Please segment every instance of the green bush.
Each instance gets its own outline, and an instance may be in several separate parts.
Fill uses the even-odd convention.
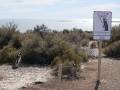
[[[14,23],[9,23],[6,25],[2,25],[0,28],[0,49],[2,49],[6,44],[7,46],[9,42],[12,38],[13,34],[16,34],[14,33],[18,31],[16,31],[17,27]]]
[[[17,59],[16,55],[17,57],[17,50],[16,49],[9,46],[4,47],[1,51],[0,49],[0,62],[1,64],[6,63],[12,63]]]
[[[65,63],[67,61],[65,60],[73,61],[76,65],[77,67],[79,63],[80,65],[80,60],[81,60],[79,56],[71,46],[70,44],[62,40],[59,40],[55,42],[54,48],[52,48],[51,55],[52,57],[53,55],[54,62],[61,59],[61,63]]]
[[[85,55],[78,53],[74,48],[78,46],[79,48],[80,42],[84,47],[89,39],[91,35],[87,32],[85,32],[80,29],[75,29],[75,28],[69,31],[70,30],[65,30],[64,32],[60,31],[59,31],[56,33],[49,30],[45,25],[37,26],[33,29],[30,30],[32,31],[28,31],[24,33],[21,33],[17,31],[17,26],[14,24],[10,23],[9,25],[3,26],[0,27],[0,62],[6,63],[8,62],[12,62],[17,59],[16,58],[17,53],[20,51],[22,52],[22,61],[23,63],[38,64],[50,64],[55,65],[59,63],[65,64],[67,62],[74,62],[74,67],[79,67],[81,59],[82,60],[87,60]],[[82,51],[81,53],[83,53]]]
[[[117,41],[111,44],[107,47],[106,47],[104,51],[105,55],[112,57],[120,57],[120,41]]]
[[[40,65],[45,64],[50,62],[46,61],[48,60],[46,55],[45,52],[47,48],[47,42],[41,38],[38,34],[32,33],[26,33],[23,41],[22,42],[22,49],[24,50],[22,58],[22,63],[29,64],[42,64]]]
[[[83,62],[87,62],[88,61],[88,57],[84,51],[80,53],[79,54],[80,58],[81,56],[81,61]]]

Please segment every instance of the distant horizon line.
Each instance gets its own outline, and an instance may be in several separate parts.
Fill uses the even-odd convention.
[[[12,20],[10,21],[14,20],[12,21],[17,20],[52,20],[58,22],[72,22],[82,20],[84,20],[84,22],[89,21],[93,21],[93,18],[89,18],[85,19],[85,18],[71,19],[52,19],[46,18],[48,19],[36,18],[0,18],[0,20]],[[112,22],[120,22],[120,18],[114,18],[113,17]]]
[[[25,19],[21,18],[23,19],[18,18],[20,19],[17,18],[17,19],[10,18],[12,19],[9,18],[8,20],[7,18],[5,19],[1,18],[3,19],[0,19],[0,26],[3,25],[9,24],[10,22],[16,24],[18,27],[18,29],[20,32],[24,32],[28,30],[33,29],[36,25],[40,25],[44,24],[45,25],[49,28],[53,30],[62,31],[65,29],[74,29],[72,28],[82,29],[84,31],[92,31],[93,29],[93,20],[92,18],[86,19],[78,18],[80,19],[39,19],[41,18],[37,19],[38,18],[34,19],[27,19],[29,18]],[[112,26],[120,25],[120,19],[112,19]]]

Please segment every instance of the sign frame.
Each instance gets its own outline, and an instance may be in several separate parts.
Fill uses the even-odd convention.
[[[110,40],[111,36],[112,22],[112,12],[110,11],[94,11],[93,16],[93,39],[98,40]]]

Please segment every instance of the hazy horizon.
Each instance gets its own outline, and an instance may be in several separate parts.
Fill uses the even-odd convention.
[[[56,19],[0,19],[0,26],[3,25],[5,25],[9,23],[9,22],[13,22],[14,23],[18,26],[18,30],[21,32],[25,32],[27,30],[33,29],[34,26],[44,24],[50,29],[55,30],[62,31],[64,29],[68,29],[77,28],[81,29],[85,31],[92,31],[93,29],[93,20],[91,19],[68,19],[64,20]],[[112,25],[114,25],[112,26],[116,25],[120,24],[120,19],[113,19]]]

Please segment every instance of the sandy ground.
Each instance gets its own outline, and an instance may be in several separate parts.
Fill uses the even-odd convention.
[[[35,84],[30,86],[26,88],[22,88],[19,90],[120,90],[120,60],[115,59],[103,58],[102,57],[101,76],[101,83],[98,88],[95,88],[96,84],[97,76],[97,60],[95,59],[90,60],[89,62],[84,64],[84,67],[86,67],[82,70],[80,79],[78,80],[64,80],[61,82],[57,82],[59,81],[55,79],[44,84],[39,84],[35,85]]]
[[[45,82],[49,79],[51,78],[51,74],[49,73],[51,73],[51,69],[50,68],[46,68],[30,67],[21,67],[15,70],[12,69],[10,65],[3,65],[1,66],[0,67],[0,90],[18,90],[18,88],[20,88],[24,86],[29,86],[31,83],[39,81],[44,82]]]

